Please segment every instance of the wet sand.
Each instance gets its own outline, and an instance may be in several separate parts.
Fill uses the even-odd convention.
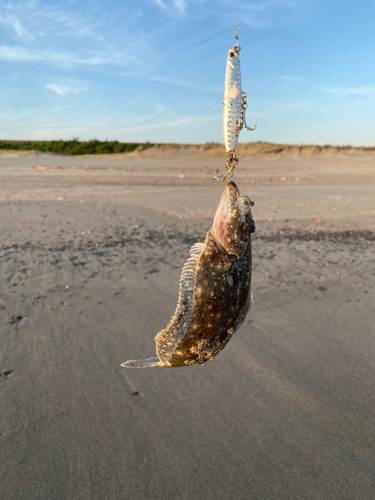
[[[0,473],[1,497],[20,500],[91,499],[297,499],[375,499],[375,253],[375,161],[371,155],[256,158],[242,160],[235,176],[241,192],[256,202],[253,212],[257,227],[253,242],[253,311],[228,345],[211,363],[180,369],[127,370],[119,366],[125,360],[154,356],[154,335],[167,324],[176,306],[179,275],[191,245],[205,238],[223,187],[210,181],[215,168],[222,168],[223,160],[181,153],[174,158],[137,156],[61,157],[46,155],[0,155]]]

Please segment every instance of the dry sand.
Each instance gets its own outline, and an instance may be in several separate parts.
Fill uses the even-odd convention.
[[[90,499],[162,499],[369,500],[375,498],[375,255],[375,155],[371,152],[273,151],[271,156],[250,155],[239,164],[235,177],[241,192],[255,201],[255,219],[253,287],[255,305],[248,319],[224,350],[202,368],[127,370],[119,367],[124,360],[155,355],[154,336],[167,323],[175,308],[180,270],[194,241],[202,240],[211,222],[223,186],[210,182],[213,171],[224,163],[198,148],[138,152],[116,157],[68,157],[4,154],[0,158],[0,368],[0,498],[25,500]]]

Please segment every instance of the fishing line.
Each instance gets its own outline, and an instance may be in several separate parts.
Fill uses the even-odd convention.
[[[236,23],[235,39],[235,43],[234,46],[237,47],[238,45],[238,35],[239,25],[238,27],[239,21],[239,0],[237,0],[237,6]]]
[[[237,0],[237,11],[236,24],[238,30],[239,18],[239,0]]]

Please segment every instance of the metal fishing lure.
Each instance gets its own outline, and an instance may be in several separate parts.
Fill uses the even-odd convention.
[[[238,44],[238,26],[236,29],[234,46],[229,50],[227,60],[225,78],[223,110],[223,125],[224,143],[227,154],[226,164],[227,172],[224,176],[217,177],[215,172],[214,180],[227,181],[231,178],[234,167],[238,164],[238,159],[235,153],[235,149],[237,145],[239,133],[244,127],[248,130],[252,131],[256,129],[257,124],[255,118],[253,128],[247,126],[246,122],[247,94],[242,90],[241,81],[240,52],[241,48]]]

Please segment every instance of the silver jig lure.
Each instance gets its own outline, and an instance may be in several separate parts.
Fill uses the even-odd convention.
[[[236,155],[235,151],[238,141],[238,137],[240,132],[244,127],[248,130],[252,131],[256,129],[257,124],[255,118],[253,128],[247,126],[246,122],[247,94],[242,90],[241,81],[240,52],[241,48],[238,44],[238,27],[236,27],[235,40],[234,46],[229,50],[227,60],[225,78],[223,110],[223,125],[224,143],[227,154],[226,164],[227,172],[224,176],[217,177],[217,170],[214,176],[214,181],[229,181],[233,174],[233,170],[239,161]]]

